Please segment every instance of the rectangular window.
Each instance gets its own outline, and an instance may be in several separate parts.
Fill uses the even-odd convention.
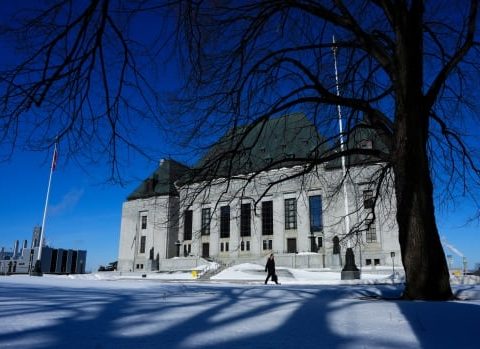
[[[372,209],[374,208],[374,204],[373,191],[371,190],[364,190],[363,193],[363,201],[364,209]]]
[[[210,212],[210,208],[204,208],[202,209],[201,224],[201,235],[210,235],[210,223],[211,217]]]
[[[220,209],[221,216],[220,219],[220,237],[223,238],[228,238],[230,235],[230,207],[228,206],[222,206]]]
[[[249,251],[250,251],[250,241],[246,241],[246,250]]]
[[[323,237],[318,237],[317,242],[318,240],[318,248],[324,247],[323,246]]]
[[[225,245],[225,251],[228,252],[229,250],[229,242],[226,242]]]
[[[184,247],[184,256],[188,256],[190,254],[191,250],[191,244],[185,244]]]
[[[263,250],[272,250],[272,240],[263,240]]]
[[[263,202],[262,203],[262,235],[273,235],[273,201],[265,201]]]
[[[310,196],[309,198],[310,220],[310,231],[313,232],[321,232],[323,229],[323,224],[322,203],[322,199],[321,195],[318,195],[314,196]]]
[[[316,237],[312,236],[310,238],[310,244],[311,252],[317,252],[318,250],[318,249],[315,238]]]
[[[191,244],[184,244],[184,255],[185,257],[189,255],[191,252]]]
[[[373,220],[369,219],[368,218],[365,222],[367,231],[366,232],[366,242],[368,243],[372,243],[377,241],[376,232],[375,222]]]
[[[224,242],[220,243],[220,252],[223,252],[224,250],[224,243],[222,243]]]
[[[240,247],[241,251],[244,251],[245,249],[245,245],[244,241],[241,241]]]
[[[366,264],[367,266],[372,264],[372,260],[370,259],[366,259]]]
[[[192,210],[185,210],[184,213],[184,240],[191,240],[192,238],[192,218],[193,214]]]
[[[147,229],[147,217],[146,215],[142,215],[141,218],[141,229]]]
[[[245,204],[241,204],[241,211],[240,232],[240,236],[244,237],[245,236],[251,236],[251,206],[250,202]]]
[[[297,223],[296,219],[297,207],[296,200],[297,199],[294,198],[290,199],[285,199],[285,228],[286,230],[295,229],[297,228]]]
[[[145,253],[146,243],[146,236],[141,236],[140,243],[140,250],[139,252],[141,253]]]
[[[202,246],[202,257],[205,258],[209,258],[210,254],[209,256],[209,243],[203,243]]]
[[[287,253],[297,253],[296,238],[287,238]]]
[[[374,264],[375,266],[380,265],[380,259],[374,259]]]

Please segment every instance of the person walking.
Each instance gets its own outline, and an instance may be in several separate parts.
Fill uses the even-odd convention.
[[[278,278],[275,271],[275,264],[274,257],[273,252],[269,257],[266,264],[265,268],[265,272],[268,272],[265,282],[266,285],[270,277],[272,277],[272,281],[279,285]]]

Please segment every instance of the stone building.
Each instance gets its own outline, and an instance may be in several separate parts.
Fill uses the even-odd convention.
[[[353,247],[357,266],[400,265],[400,256],[391,179],[384,170],[385,164],[377,158],[370,155],[352,155],[345,158],[349,176],[344,177],[340,159],[329,155],[338,150],[317,132],[316,127],[302,114],[292,114],[255,125],[239,127],[230,131],[211,148],[193,169],[172,160],[163,161],[157,170],[134,191],[123,205],[118,268],[122,271],[146,271],[161,268],[162,262],[174,256],[211,258],[229,264],[234,263],[264,261],[266,254],[276,253],[277,264],[294,267],[341,268],[346,247]],[[348,148],[373,149],[388,153],[389,136],[368,128],[367,121],[362,121],[351,130],[346,144]],[[383,180],[382,190],[377,190],[379,175]],[[315,164],[315,159],[330,158],[328,162],[322,161]]]

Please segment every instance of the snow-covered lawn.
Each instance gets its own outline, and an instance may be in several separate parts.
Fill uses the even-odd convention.
[[[383,300],[372,296],[394,298],[400,295],[402,288],[400,284],[375,284],[376,275],[362,281],[368,284],[342,284],[334,280],[340,278],[338,273],[284,270],[282,285],[263,285],[264,272],[252,264],[231,268],[216,276],[217,280],[204,282],[192,280],[167,281],[150,278],[136,280],[119,278],[118,274],[93,274],[71,278],[58,276],[33,277],[21,276],[0,277],[0,348],[187,348],[297,348],[479,348],[480,300],[480,285],[454,285],[455,292],[461,300],[449,302],[411,302],[395,300]]]

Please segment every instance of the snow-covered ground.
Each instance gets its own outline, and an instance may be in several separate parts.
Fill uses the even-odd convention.
[[[265,274],[262,266],[246,264],[228,268],[207,281],[193,279],[191,273],[165,273],[141,275],[121,275],[117,273],[101,273],[84,275],[31,277],[27,276],[0,276],[0,348],[186,348],[238,349],[250,348],[479,348],[480,290],[479,279],[471,277],[454,282],[454,290],[460,300],[448,302],[411,302],[395,300],[402,292],[401,280],[397,278],[393,284],[390,275],[362,274],[362,281],[340,281],[339,273],[322,270],[297,270],[278,268],[281,285],[263,285]]]

